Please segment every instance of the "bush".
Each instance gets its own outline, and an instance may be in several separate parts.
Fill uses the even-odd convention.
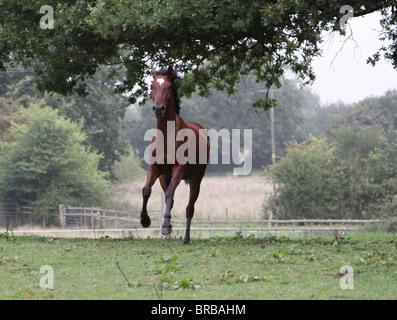
[[[140,160],[136,152],[131,147],[127,156],[122,156],[120,161],[114,163],[112,170],[114,178],[118,182],[132,182],[142,178],[145,176],[145,172],[140,166]]]
[[[265,211],[274,210],[274,217],[286,219],[293,218],[303,218],[338,217],[340,214],[339,195],[340,193],[338,181],[339,174],[337,165],[335,168],[337,160],[333,153],[334,148],[330,148],[325,139],[318,139],[312,136],[310,139],[300,144],[295,141],[289,142],[286,147],[287,154],[277,163],[270,168],[270,174],[274,182],[278,184],[277,195],[269,199],[264,206]]]
[[[340,127],[334,138],[332,147],[325,139],[317,139],[313,137],[304,142],[299,144],[294,140],[287,145],[287,154],[277,163],[270,168],[271,177],[279,185],[276,195],[265,202],[264,209],[267,214],[272,209],[277,218],[339,218],[358,219],[383,218],[396,217],[397,210],[397,165],[395,160],[397,156],[397,132],[391,129],[388,135],[384,133],[382,128],[375,126],[358,126],[353,124],[349,127],[344,126]]]
[[[59,203],[74,205],[85,205],[89,206],[98,205],[104,200],[107,187],[104,173],[98,170],[100,156],[86,149],[84,145],[86,137],[82,132],[82,124],[72,122],[59,116],[57,112],[48,107],[42,108],[32,106],[24,110],[21,114],[21,123],[13,125],[10,131],[10,142],[4,147],[4,153],[0,157],[0,177],[2,181],[0,192],[1,198],[10,202],[17,202],[21,204],[34,206],[36,215],[46,217],[47,223],[57,223],[57,212]]]
[[[381,220],[380,222],[375,223],[371,223],[364,226],[363,229],[364,232],[379,232],[396,233],[397,231],[397,218],[395,217],[393,218]]]

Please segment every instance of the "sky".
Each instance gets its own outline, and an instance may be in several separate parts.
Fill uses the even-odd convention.
[[[326,40],[322,46],[323,52],[322,56],[315,59],[312,65],[317,79],[311,87],[313,92],[320,96],[320,102],[322,106],[341,101],[345,103],[352,103],[357,102],[369,96],[381,96],[389,89],[397,88],[397,70],[393,69],[391,63],[384,59],[380,60],[374,67],[366,63],[367,58],[372,56],[385,43],[379,39],[379,32],[381,29],[379,22],[381,17],[380,13],[374,13],[361,17],[353,17],[348,21],[353,32],[353,37],[355,41],[349,39],[343,46],[343,44],[350,32],[348,28],[345,36],[340,36],[336,33],[330,34],[324,34],[323,39]]]

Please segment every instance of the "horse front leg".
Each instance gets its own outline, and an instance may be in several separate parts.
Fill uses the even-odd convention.
[[[143,202],[142,210],[141,212],[140,219],[141,225],[145,228],[149,227],[151,223],[150,217],[148,216],[147,209],[147,203],[149,198],[151,194],[152,187],[154,183],[158,177],[159,176],[158,171],[153,165],[150,165],[148,170],[146,183],[142,190]]]
[[[163,222],[160,233],[163,235],[169,235],[172,231],[172,226],[170,221],[171,219],[171,210],[173,206],[174,198],[175,191],[177,187],[182,179],[184,173],[185,167],[180,164],[172,169],[172,176],[171,181],[167,188],[165,192],[165,201],[166,205]]]

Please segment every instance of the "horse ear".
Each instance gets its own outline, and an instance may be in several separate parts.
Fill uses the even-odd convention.
[[[152,67],[151,72],[152,75],[155,79],[157,76],[157,71],[153,68]]]
[[[172,66],[169,66],[167,70],[167,76],[171,79],[172,79],[174,71],[173,70]]]

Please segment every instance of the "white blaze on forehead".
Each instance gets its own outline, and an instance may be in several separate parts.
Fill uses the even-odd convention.
[[[157,78],[157,82],[158,82],[160,86],[164,83],[164,79],[162,78]]]

